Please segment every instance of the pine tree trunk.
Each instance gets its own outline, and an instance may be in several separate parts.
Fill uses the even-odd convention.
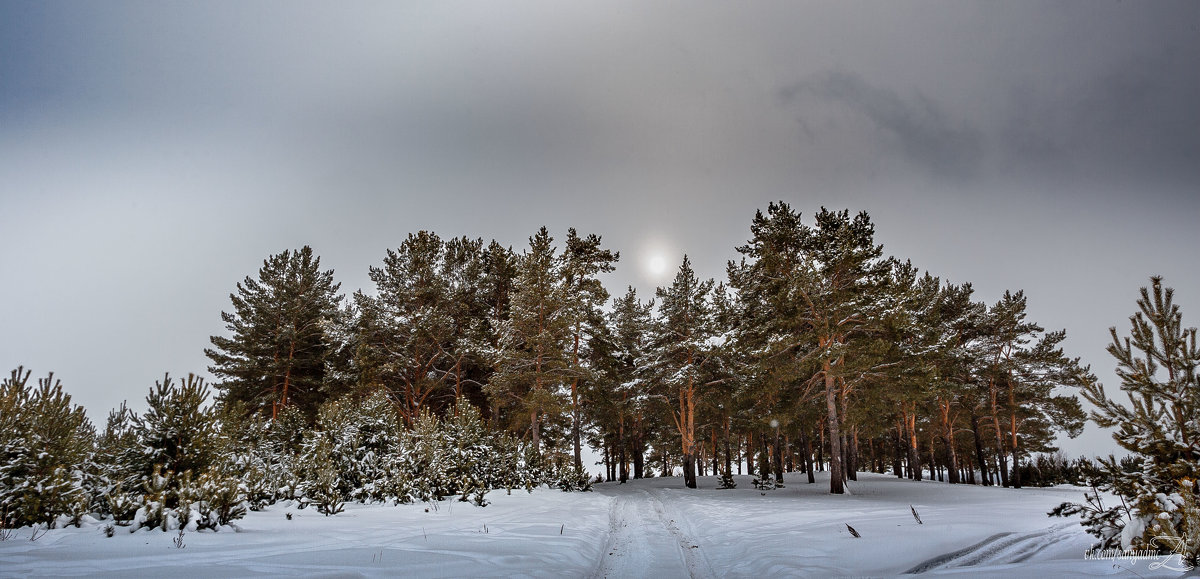
[[[929,437],[929,450],[931,475],[930,480],[934,480],[934,473],[936,470],[936,477],[939,482],[944,482],[944,478],[942,464],[938,459],[936,451],[936,443],[937,435],[934,428],[930,430]]]
[[[781,440],[780,432],[778,427],[775,428],[774,445],[774,472],[777,485],[783,483],[783,462]]]
[[[612,447],[609,445],[604,445],[604,462],[606,474],[606,481],[610,481],[614,480],[613,461],[611,460],[613,451]]]
[[[770,453],[766,435],[760,433],[759,439],[760,443],[759,467],[760,469],[759,476],[760,480],[764,482],[771,477]]]
[[[984,486],[989,486],[989,476],[986,459],[983,448],[982,437],[980,433],[980,426],[978,418],[972,411],[970,417],[978,467],[980,472],[981,484]]]
[[[993,424],[997,446],[996,451],[998,462],[998,469],[1002,486],[1006,487],[1010,486],[1007,469],[1007,460],[1003,438],[1003,431],[1000,421],[1000,413],[998,408],[997,395],[997,390],[994,379],[989,382],[991,412],[991,417]]]
[[[686,386],[681,386],[680,399],[680,412],[679,425],[681,433],[683,452],[685,487],[690,488],[696,488],[695,426],[694,422],[695,404],[695,389],[694,378],[689,376]],[[687,362],[690,368],[694,363],[694,354],[689,348]]]
[[[856,451],[852,439],[852,434],[853,428],[840,428],[842,433],[840,441],[841,449],[842,469],[843,481],[848,480],[857,480],[855,473],[857,460],[854,454]],[[846,384],[843,379],[838,378],[837,382],[839,389],[840,417],[843,419],[849,415],[848,410],[848,397]],[[845,360],[839,360],[840,363]]]
[[[540,454],[540,437],[538,419],[538,413],[536,409],[530,411],[531,432],[533,449],[535,453]]]
[[[295,349],[295,340],[290,341],[287,363],[279,406],[280,410],[281,409],[287,406],[289,395],[289,389]]]
[[[811,436],[807,433],[803,434],[804,460],[807,473],[808,484],[815,484],[815,479],[813,461],[813,454],[811,446]]]
[[[737,453],[738,459],[738,474],[742,474],[742,461],[743,463],[742,448],[743,436],[739,434],[738,437],[737,447],[732,450]]]
[[[919,443],[915,426],[916,419],[915,410],[911,412],[905,409],[905,418],[907,433],[908,458],[910,467],[910,473],[913,480],[919,481],[923,480],[923,474],[919,451]]]
[[[848,436],[849,446],[848,452],[847,471],[849,480],[857,481],[858,461],[858,441],[857,426],[851,430],[851,434]]]
[[[957,484],[960,482],[958,474],[958,463],[955,448],[953,432],[953,425],[949,413],[951,401],[946,400],[941,402],[941,414],[944,430],[943,437],[943,441],[949,453],[949,463],[948,468],[950,472],[950,484]]]
[[[577,471],[583,471],[581,456],[580,429],[580,421],[578,401],[576,399],[573,404],[572,413],[572,433],[574,456],[574,466]],[[572,391],[573,398],[575,398],[574,386],[573,384]]]
[[[1010,483],[1008,469],[1007,454],[1005,451],[1002,438],[999,434],[999,427],[997,423],[997,436],[998,446],[996,451],[998,462],[998,466],[997,470],[999,471],[1001,484],[1004,487],[1010,487]]]
[[[459,406],[463,401],[461,371],[461,357],[456,359],[455,368],[455,395],[454,416],[457,417],[459,412]]]
[[[627,457],[627,445],[624,434],[624,421],[623,412],[619,416],[618,441],[617,440],[620,466],[619,481],[623,484],[628,481],[629,475]]]
[[[746,441],[745,446],[745,459],[747,466],[747,473],[752,474],[755,472],[753,436],[753,432],[751,431],[746,433],[745,438]]]
[[[640,435],[637,439],[635,450],[633,455],[634,479],[640,479],[644,478],[645,457]]]
[[[727,416],[725,420],[724,437],[725,467],[725,475],[732,475],[732,459],[730,435],[731,433],[731,419]]]
[[[823,420],[818,429],[818,435],[819,439],[816,454],[816,464],[819,471],[824,471],[824,458],[823,454],[825,445],[825,426]]]
[[[574,378],[571,387],[572,409],[572,434],[574,457],[574,466],[577,471],[582,471],[581,449],[580,438],[580,417],[579,413],[580,409],[578,391],[578,378]],[[579,368],[580,329],[577,324],[574,338],[573,361],[575,368]]]
[[[1021,477],[1019,463],[1018,434],[1018,423],[1015,410],[1013,410],[1010,417],[1011,431],[1011,450],[1013,465],[1013,469],[1012,484],[1014,488],[1021,488]],[[1015,408],[1015,403],[1011,388],[1010,389],[1010,408]]]
[[[713,476],[719,476],[721,465],[721,454],[716,446],[716,429],[713,429],[712,435],[713,447]]]
[[[892,440],[893,444],[892,460],[893,474],[898,478],[904,478],[902,452],[902,439],[901,428],[897,427],[893,432]]]
[[[696,469],[695,458],[692,454],[688,453],[683,456],[683,467],[685,483],[685,487],[693,489],[697,488],[695,467]]]
[[[794,453],[790,443],[790,436],[784,436],[784,448],[785,450],[784,455],[786,459],[786,463],[785,468],[786,472],[795,472]]]
[[[842,474],[840,437],[836,382],[831,370],[831,360],[825,359],[823,363],[823,368],[826,393],[826,403],[830,448],[830,494],[844,494],[844,488]],[[828,342],[822,345],[828,346]]]

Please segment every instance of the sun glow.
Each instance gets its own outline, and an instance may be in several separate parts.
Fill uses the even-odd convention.
[[[666,271],[667,265],[665,257],[660,254],[651,254],[646,261],[646,267],[649,273],[656,276],[660,276]]]

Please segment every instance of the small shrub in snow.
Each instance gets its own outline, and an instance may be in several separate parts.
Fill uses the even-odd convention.
[[[121,484],[117,483],[104,492],[102,502],[104,511],[112,516],[114,523],[119,526],[126,526],[130,525],[141,505],[139,496],[132,492],[126,491]]]
[[[305,465],[302,470],[304,482],[300,486],[302,505],[314,504],[319,512],[328,516],[342,512],[344,502],[341,488],[343,485],[338,470],[331,457],[330,448],[333,444],[323,438],[318,438],[305,444],[305,451],[302,457]]]
[[[135,514],[133,521],[133,530],[144,527],[151,529],[160,528],[166,531],[170,525],[170,521],[174,519],[174,514],[170,512],[167,507],[170,483],[173,473],[169,471],[163,471],[162,466],[158,465],[149,480],[144,482],[145,494],[141,506]]]
[[[198,516],[195,520],[197,529],[217,529],[245,516],[247,509],[244,488],[237,479],[217,472],[203,473],[195,482],[194,500],[190,507],[195,509]]]

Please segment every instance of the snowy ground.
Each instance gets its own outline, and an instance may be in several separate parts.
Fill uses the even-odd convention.
[[[239,520],[240,531],[185,533],[183,549],[174,546],[175,532],[118,530],[113,538],[104,537],[101,524],[52,530],[31,543],[29,527],[0,543],[0,576],[65,576],[246,577],[257,575],[455,577],[806,577],[928,575],[1027,577],[1038,576],[1180,576],[1152,560],[1128,561],[1084,560],[1092,540],[1074,520],[1050,518],[1044,514],[1062,501],[1080,499],[1081,489],[998,489],[901,480],[882,475],[861,474],[847,496],[829,496],[827,477],[809,486],[801,475],[789,475],[787,488],[761,493],[750,486],[750,477],[737,477],[738,489],[716,491],[713,477],[700,477],[701,490],[685,490],[679,477],[599,484],[595,493],[568,493],[539,489],[532,494],[492,492],[486,509],[459,502],[395,506],[347,505],[346,512],[332,517],[282,504]],[[916,507],[925,524],[916,524],[909,507]],[[853,525],[862,538],[852,538],[845,524]]]

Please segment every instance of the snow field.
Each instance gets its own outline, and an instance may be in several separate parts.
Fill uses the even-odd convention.
[[[245,577],[269,575],[328,577],[707,577],[759,577],[912,576],[1031,577],[1172,576],[1179,574],[1166,569],[1150,570],[1151,561],[1084,560],[1092,541],[1074,519],[1048,518],[1045,513],[1063,501],[1081,499],[1079,488],[1009,489],[899,480],[887,475],[861,474],[846,496],[829,496],[827,475],[808,485],[803,474],[790,474],[785,488],[764,492],[751,488],[749,475],[735,477],[738,489],[716,490],[716,477],[700,477],[700,490],[683,489],[681,477],[598,484],[594,493],[568,493],[545,489],[488,493],[491,504],[483,509],[458,501],[394,506],[347,504],[345,513],[330,517],[283,502],[238,521],[239,531],[184,533],[184,549],[174,545],[175,532],[118,529],[113,538],[103,536],[103,523],[90,522],[81,528],[55,529],[31,543],[29,527],[0,543],[0,576],[134,576]],[[925,523],[918,525],[909,510],[915,506]],[[852,538],[845,524],[853,525],[862,538]]]

